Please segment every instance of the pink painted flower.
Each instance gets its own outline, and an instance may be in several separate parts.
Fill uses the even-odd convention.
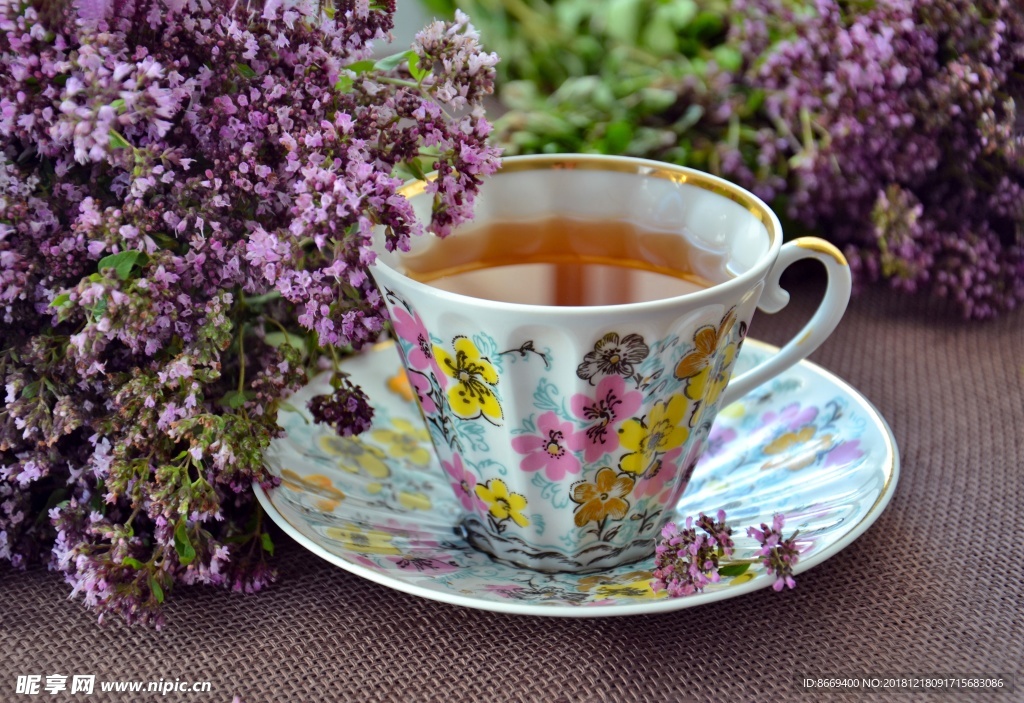
[[[476,496],[475,489],[478,482],[477,478],[470,470],[466,469],[459,453],[454,453],[451,462],[442,461],[441,464],[449,478],[452,489],[466,510],[470,511],[482,505],[480,499]]]
[[[736,439],[738,435],[735,429],[731,427],[722,427],[717,424],[713,426],[708,439],[708,443],[703,455],[709,457],[714,456],[722,452],[726,446]]]
[[[408,373],[409,382],[412,389],[417,395],[420,405],[425,413],[429,414],[436,413],[438,409],[431,393],[432,389],[428,375],[413,371]]]
[[[576,453],[583,449],[586,439],[584,433],[575,431],[572,422],[562,422],[554,412],[550,411],[539,416],[537,423],[538,434],[516,436],[512,441],[512,446],[515,451],[525,455],[520,465],[523,471],[531,472],[543,469],[550,480],[559,481],[569,474],[578,474],[581,469],[581,463]]]
[[[790,431],[795,431],[806,425],[813,423],[819,412],[817,407],[811,406],[801,409],[799,402],[784,406],[780,412],[768,411],[761,417],[761,426],[772,426],[777,429],[783,427]]]
[[[593,398],[583,394],[574,394],[570,401],[570,406],[574,415],[589,424],[585,431],[585,461],[594,462],[607,452],[614,452],[619,446],[618,434],[614,430],[615,423],[631,416],[639,410],[642,402],[642,393],[634,390],[627,391],[622,376],[614,375],[604,377],[598,384]]]
[[[417,369],[429,369],[435,371],[435,376],[441,376],[436,370],[436,364],[433,355],[430,337],[420,317],[414,310],[411,314],[399,306],[395,306],[392,311],[392,324],[396,334],[403,340],[412,345],[406,355],[410,366]]]
[[[681,488],[689,481],[689,473],[685,476],[679,476],[680,469],[679,460],[683,448],[676,448],[667,453],[656,462],[656,467],[646,473],[637,481],[633,494],[638,499],[650,496],[659,495],[666,486],[674,485],[677,479],[682,481]],[[692,463],[688,468],[692,471]]]
[[[830,450],[827,454],[824,466],[827,467],[848,465],[864,456],[864,451],[859,447],[860,439],[847,442],[842,442]]]

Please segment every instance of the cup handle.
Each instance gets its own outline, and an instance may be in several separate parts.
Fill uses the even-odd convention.
[[[801,237],[785,244],[781,249],[777,261],[765,280],[765,287],[757,307],[768,313],[778,313],[789,301],[791,295],[778,284],[782,272],[795,261],[808,258],[820,261],[826,268],[828,278],[825,296],[810,321],[784,346],[773,356],[745,373],[731,380],[724,392],[721,407],[725,407],[808,356],[834,331],[847,307],[852,292],[852,278],[849,265],[841,251],[832,244],[818,237]]]

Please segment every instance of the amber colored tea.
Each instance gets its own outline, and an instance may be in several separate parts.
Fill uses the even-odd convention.
[[[484,299],[513,303],[559,306],[585,306],[627,304],[673,297],[705,289],[715,283],[692,273],[690,245],[679,234],[649,230],[625,221],[590,221],[557,217],[529,222],[491,222],[460,229],[446,239],[435,241],[425,252],[403,257],[403,270],[410,277],[443,290]]]

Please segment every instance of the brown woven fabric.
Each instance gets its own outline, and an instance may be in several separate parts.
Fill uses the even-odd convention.
[[[493,614],[427,601],[373,584],[332,566],[279,535],[280,582],[261,595],[244,596],[200,588],[178,590],[169,603],[167,628],[159,632],[112,623],[100,627],[56,575],[39,568],[22,574],[0,566],[0,700],[161,700],[158,694],[15,696],[17,674],[96,674],[98,680],[211,680],[212,693],[167,695],[162,700],[229,701],[236,692],[246,701],[553,701],[816,700],[831,696],[801,689],[797,678],[808,674],[857,675],[1003,672],[1017,677],[1014,692],[938,695],[945,700],[1024,701],[1024,587],[1024,315],[1019,312],[991,323],[964,323],[941,305],[874,289],[856,298],[841,327],[813,359],[850,382],[874,402],[893,428],[902,457],[902,474],[892,503],[870,530],[841,553],[800,577],[796,590],[780,594],[767,591],[666,615],[586,620],[564,620]],[[750,335],[776,344],[793,334],[814,303],[813,287],[799,284],[787,311],[756,319]],[[934,699],[936,695],[862,691],[830,697],[846,700]]]

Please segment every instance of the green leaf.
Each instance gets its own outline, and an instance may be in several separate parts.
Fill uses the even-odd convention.
[[[144,564],[140,561],[132,557],[126,557],[122,560],[122,564],[137,570],[141,570],[144,568]]]
[[[305,338],[300,335],[278,331],[265,334],[264,342],[270,346],[276,348],[287,345],[301,350],[304,346]]]
[[[187,529],[186,521],[182,517],[178,522],[175,529],[174,536],[175,549],[178,555],[180,563],[184,566],[188,565],[196,558],[196,552],[189,539]]]
[[[218,401],[223,405],[233,410],[241,408],[246,401],[256,396],[251,390],[243,391],[233,390],[228,392]]]
[[[37,396],[41,387],[41,383],[37,380],[26,385],[22,390],[22,398],[27,399],[32,399]]]
[[[58,308],[66,304],[70,301],[70,295],[67,293],[61,293],[52,300],[49,307]]]
[[[605,30],[611,39],[626,45],[634,45],[638,34],[641,11],[641,0],[611,0],[608,4],[607,9]]]
[[[677,44],[677,32],[667,22],[661,21],[652,21],[645,28],[642,35],[642,45],[657,56],[665,56],[675,51]]]
[[[354,85],[354,81],[350,76],[344,75],[340,75],[334,86],[334,87],[337,92],[344,94],[349,94],[353,89]]]
[[[375,63],[373,60],[361,60],[353,63],[345,67],[348,70],[352,71],[358,75],[368,72],[374,69]]]
[[[258,77],[258,74],[249,65],[242,63],[236,63],[234,67],[238,74],[244,78],[250,80]]]
[[[427,176],[418,160],[414,158],[405,163],[405,165],[412,174],[419,180],[426,180]]]
[[[115,130],[110,130],[108,134],[109,144],[114,149],[126,148],[130,149],[134,147],[119,133]]]
[[[727,71],[735,73],[741,68],[743,60],[742,54],[734,48],[726,45],[718,45],[712,49],[712,54],[719,67]]]
[[[409,58],[408,69],[414,80],[415,80],[419,83],[430,74],[430,70],[427,68],[422,68],[420,65],[420,55],[410,51],[411,55]]]
[[[98,264],[98,268],[101,272],[105,269],[112,268],[120,280],[126,280],[137,262],[141,264],[145,262],[146,258],[143,252],[136,250],[127,250],[119,253],[107,256],[100,260]]]
[[[263,533],[261,536],[261,542],[263,550],[272,556],[273,556],[274,552],[274,546],[271,538],[268,533]]]
[[[605,133],[603,153],[610,154],[622,154],[632,139],[633,135],[633,129],[630,123],[624,120],[608,123]]]
[[[150,576],[149,581],[149,585],[152,592],[158,603],[163,603],[164,599],[164,591],[154,576]]]
[[[673,0],[673,1],[661,6],[657,12],[658,19],[664,18],[671,26],[677,30],[685,28],[694,18],[697,15],[699,8],[697,4],[694,0]]]
[[[113,101],[109,106],[119,112],[124,108],[125,104],[125,100],[120,98]]]
[[[750,565],[749,563],[738,563],[736,564],[730,564],[719,568],[718,571],[719,575],[725,577],[733,577],[741,575],[749,569]]]
[[[412,50],[408,50],[403,52],[397,53],[383,58],[375,62],[374,68],[383,71],[389,71],[393,70],[403,63],[412,60],[413,57],[418,55]]]

